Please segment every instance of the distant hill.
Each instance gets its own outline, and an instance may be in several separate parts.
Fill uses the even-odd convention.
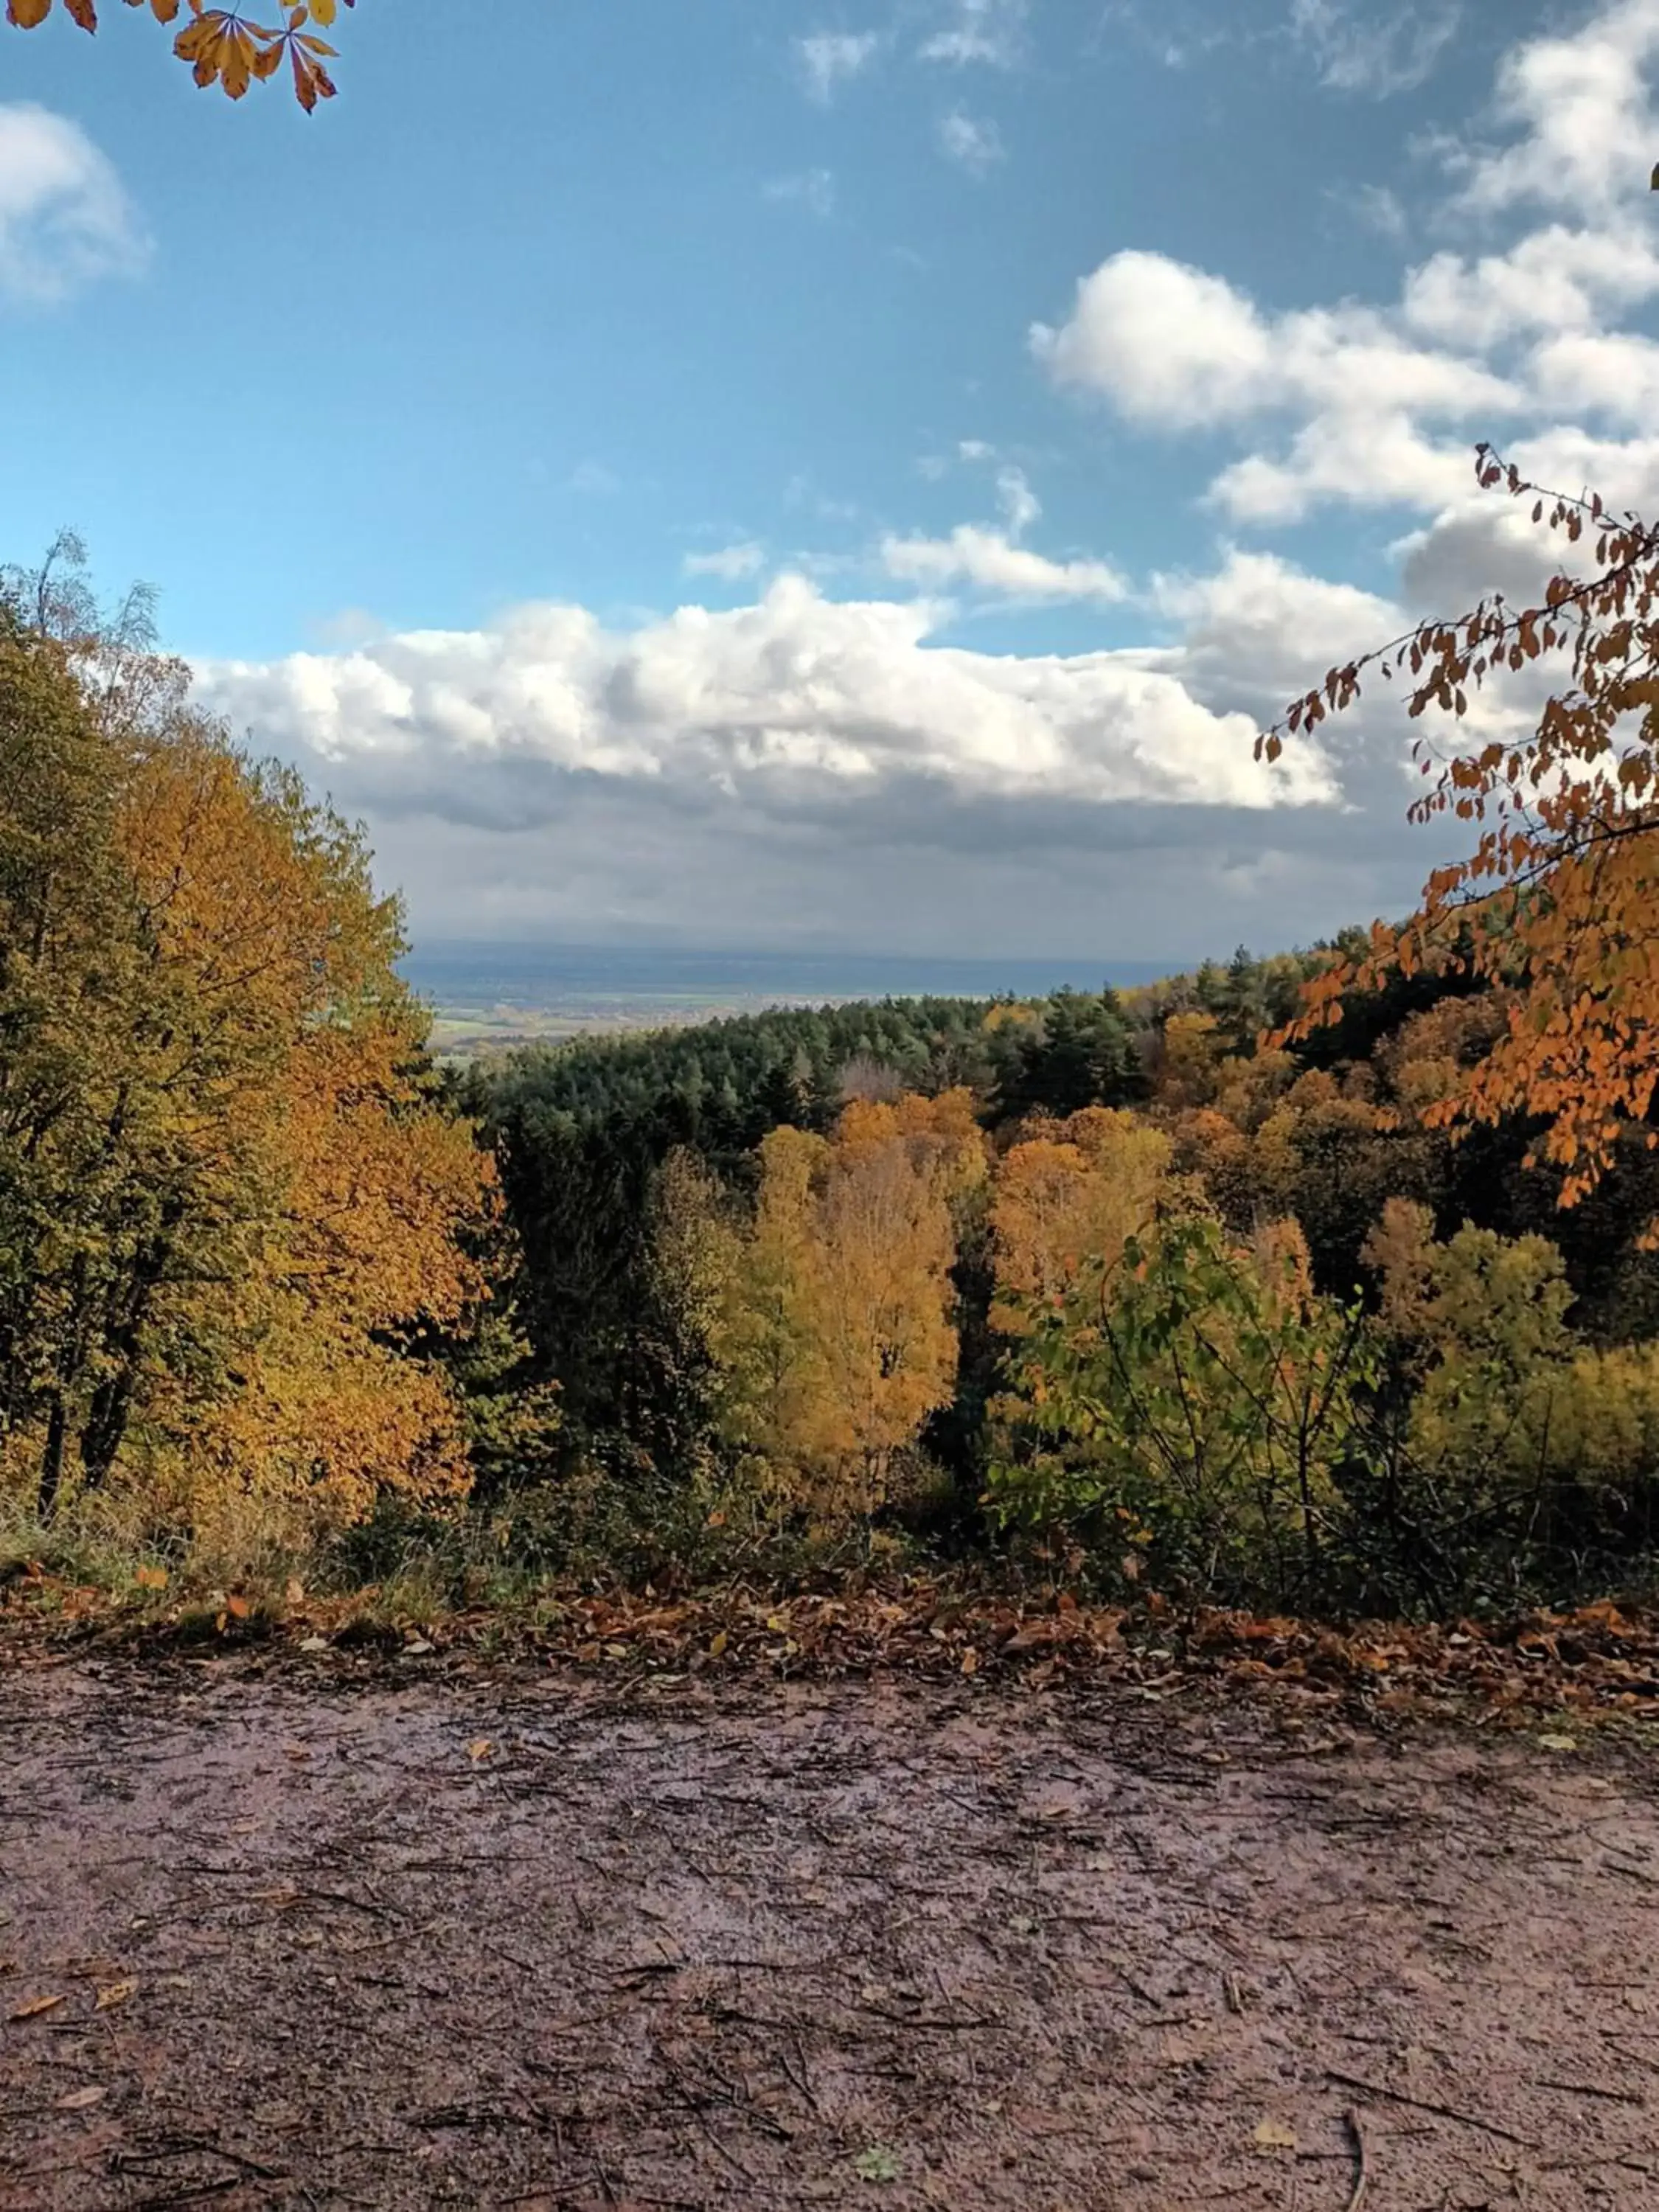
[[[789,952],[430,939],[416,945],[402,965],[411,984],[437,1011],[434,1045],[446,1057],[467,1057],[520,1043],[669,1027],[772,1008],[920,998],[983,1000],[1000,997],[1040,999],[1065,986],[1089,990],[1152,982],[1171,964],[1070,957],[973,959],[860,953]]]

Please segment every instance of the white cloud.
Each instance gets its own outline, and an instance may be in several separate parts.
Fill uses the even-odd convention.
[[[1129,418],[1170,428],[1200,427],[1255,407],[1273,374],[1271,337],[1255,306],[1223,280],[1155,253],[1127,250],[1114,256],[1079,283],[1072,314],[1060,328],[1035,325],[1030,336],[1033,351],[1057,381],[1104,393]]]
[[[1504,55],[1498,70],[1496,119],[1520,134],[1502,148],[1453,149],[1449,165],[1463,178],[1462,204],[1466,210],[1489,213],[1529,202],[1571,208],[1578,216],[1610,211],[1643,194],[1654,159],[1656,117],[1644,70],[1659,53],[1659,8],[1655,0],[1612,0],[1573,32],[1528,40]]]
[[[938,132],[939,149],[946,157],[975,175],[981,177],[1006,158],[1006,151],[999,128],[994,120],[975,118],[960,110],[953,110],[940,119]]]
[[[840,87],[861,74],[875,58],[882,43],[880,33],[871,31],[861,33],[818,33],[798,39],[795,50],[810,94],[821,104],[829,105]]]
[[[1011,536],[981,526],[960,525],[944,538],[887,537],[881,544],[881,558],[888,574],[902,580],[927,585],[961,583],[1005,599],[1032,603],[1069,601],[1119,602],[1128,595],[1127,580],[1109,564],[1095,560],[1053,561],[1015,543]]]
[[[835,211],[836,189],[834,173],[825,167],[817,167],[770,179],[763,186],[763,198],[776,203],[804,206],[818,217],[826,219]]]
[[[1019,538],[1041,515],[1041,506],[1022,470],[1010,464],[999,471],[996,480],[997,496],[1012,536]]]
[[[608,629],[580,607],[518,608],[484,630],[367,637],[356,649],[199,667],[200,698],[368,821],[385,880],[407,883],[417,933],[557,933],[589,941],[623,928],[650,941],[778,945],[796,938],[845,946],[1036,955],[1095,946],[1114,957],[1184,958],[1237,943],[1295,942],[1343,917],[1404,910],[1435,855],[1402,821],[1403,732],[1398,702],[1371,704],[1294,744],[1277,770],[1253,760],[1253,732],[1318,667],[1368,645],[1398,617],[1382,600],[1309,577],[1267,556],[1232,554],[1216,576],[1157,580],[1148,611],[1176,630],[1171,643],[1139,651],[989,655],[933,642],[948,610],[923,601],[833,602],[793,576],[729,613],[691,606],[635,629]]]
[[[1431,73],[1460,26],[1462,0],[1291,0],[1290,20],[1292,34],[1307,46],[1323,82],[1334,88],[1383,97],[1419,86]]]
[[[1141,655],[1146,664],[1176,672],[1192,695],[1219,711],[1243,710],[1263,724],[1277,718],[1288,697],[1306,688],[1310,675],[1359,657],[1401,629],[1402,618],[1398,605],[1357,586],[1311,576],[1275,555],[1228,548],[1217,570],[1200,576],[1160,574],[1153,579],[1149,596],[1154,609],[1182,626],[1179,645]],[[1327,742],[1337,738],[1342,725],[1331,725]]]
[[[1079,283],[1072,316],[1059,329],[1034,325],[1031,347],[1057,381],[1102,392],[1131,419],[1167,428],[1206,427],[1279,409],[1339,407],[1359,416],[1392,408],[1451,417],[1513,405],[1513,389],[1482,364],[1419,345],[1395,331],[1377,311],[1351,304],[1267,315],[1223,279],[1157,254],[1132,251],[1117,253]]]
[[[1457,496],[1471,479],[1471,447],[1466,441],[1432,441],[1420,434],[1409,416],[1397,408],[1378,412],[1334,408],[1319,411],[1295,434],[1282,456],[1252,453],[1221,471],[1210,489],[1210,500],[1236,521],[1261,526],[1292,524],[1322,502],[1431,507]]]
[[[0,295],[21,303],[52,304],[102,278],[137,274],[149,258],[149,241],[113,166],[76,125],[36,104],[0,105]]]
[[[919,51],[922,58],[958,66],[978,64],[1005,69],[1012,68],[1019,58],[1028,0],[955,0],[951,21],[924,40]]]
[[[1477,254],[1442,250],[1403,271],[1396,300],[1268,310],[1218,275],[1148,252],[1121,251],[1083,278],[1065,320],[1032,327],[1031,347],[1055,382],[1103,397],[1128,422],[1168,430],[1234,430],[1243,448],[1213,478],[1210,500],[1233,520],[1261,526],[1293,523],[1322,503],[1402,505],[1439,519],[1411,541],[1418,574],[1474,557],[1481,533],[1468,519],[1471,447],[1481,437],[1518,447],[1563,423],[1623,424],[1638,434],[1659,415],[1659,349],[1646,337],[1611,327],[1621,313],[1659,295],[1659,258],[1647,181],[1659,134],[1648,77],[1659,60],[1659,0],[1601,0],[1571,31],[1522,40],[1498,59],[1490,143],[1466,135],[1438,141],[1447,198],[1425,218],[1508,224],[1510,234]],[[1364,53],[1428,56],[1449,11],[1421,5],[1383,9],[1353,0],[1297,0],[1291,22],[1325,58],[1327,73],[1358,82]],[[1643,479],[1640,462],[1626,466],[1601,438],[1599,456],[1617,476]],[[1514,551],[1495,525],[1486,542],[1512,573]],[[1389,229],[1404,211],[1385,196],[1378,218]]]
[[[1057,381],[1103,395],[1129,420],[1169,429],[1209,428],[1279,414],[1305,418],[1281,457],[1255,453],[1224,470],[1212,488],[1217,501],[1241,520],[1291,521],[1319,500],[1435,501],[1450,494],[1463,448],[1425,439],[1418,421],[1503,417],[1521,404],[1516,386],[1481,362],[1421,345],[1376,310],[1352,304],[1267,315],[1223,279],[1157,254],[1129,251],[1114,256],[1079,283],[1072,314],[1058,329],[1039,325],[1031,332],[1033,351]]]
[[[746,541],[706,551],[687,553],[683,561],[683,570],[689,575],[707,574],[727,580],[738,580],[755,575],[765,563],[764,550],[757,542]]]
[[[1575,557],[1565,539],[1530,525],[1529,506],[1478,491],[1469,466],[1456,496],[1393,549],[1401,558],[1401,595],[1418,613],[1455,614],[1492,592],[1501,592],[1514,605],[1541,603],[1548,580],[1562,568],[1572,569]],[[1547,427],[1516,439],[1506,451],[1524,477],[1555,490],[1598,489],[1613,512],[1659,513],[1659,434],[1620,439],[1571,424]]]
[[[987,460],[994,457],[995,448],[987,441],[977,439],[966,439],[957,441],[957,457],[965,463]]]
[[[1575,413],[1583,410],[1613,416],[1638,428],[1659,421],[1659,343],[1646,337],[1624,333],[1565,331],[1540,344],[1532,356],[1538,397],[1546,405]]]
[[[1472,260],[1443,251],[1407,274],[1402,297],[1403,317],[1413,330],[1457,346],[1484,350],[1529,330],[1589,329],[1610,309],[1628,306],[1659,290],[1659,257],[1647,236],[1623,224],[1613,230],[1576,230],[1555,223],[1521,237],[1508,250]]]
[[[1020,467],[1007,464],[998,471],[994,486],[1006,528],[1002,531],[978,525],[959,525],[945,538],[886,536],[878,550],[886,574],[901,580],[931,587],[960,584],[1006,602],[1036,604],[1063,602],[1118,602],[1130,595],[1127,581],[1112,565],[1092,558],[1056,561],[1036,553],[1018,542],[1042,514],[1042,506]],[[959,449],[973,460],[989,455],[991,449],[981,441],[966,441]]]
[[[349,653],[298,653],[271,664],[213,663],[198,669],[198,688],[205,702],[357,792],[368,770],[384,805],[523,825],[556,815],[574,778],[672,787],[687,796],[738,796],[782,817],[812,811],[825,801],[920,782],[950,798],[1024,797],[1103,805],[1132,800],[1260,808],[1329,801],[1335,787],[1317,745],[1298,745],[1271,772],[1252,760],[1249,721],[1201,707],[1176,676],[1113,653],[994,657],[928,643],[937,612],[923,602],[830,602],[799,576],[782,577],[754,605],[724,613],[691,606],[634,632],[609,632],[582,608],[542,605],[519,608],[488,631],[411,633],[375,640]]]

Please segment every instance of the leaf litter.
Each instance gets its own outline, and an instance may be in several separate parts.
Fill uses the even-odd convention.
[[[734,1583],[679,1596],[647,1589],[601,1593],[554,1588],[521,1613],[464,1609],[399,1627],[368,1625],[349,1598],[326,1601],[301,1590],[279,1619],[259,1620],[250,1604],[216,1615],[217,1644],[271,1668],[305,1655],[364,1674],[394,1659],[465,1668],[487,1655],[589,1672],[613,1668],[664,1675],[799,1679],[890,1673],[989,1684],[1014,1675],[1035,1688],[1092,1682],[1126,1686],[1150,1700],[1188,1689],[1278,1692],[1379,1720],[1470,1711],[1536,1726],[1540,1717],[1583,1727],[1613,1716],[1659,1721],[1659,1613],[1601,1601],[1570,1610],[1534,1609],[1504,1620],[1334,1625],[1209,1608],[1179,1613],[1154,1593],[1129,1607],[1084,1601],[1067,1590],[1016,1595],[966,1577],[910,1576],[853,1587],[785,1593]],[[105,1596],[32,1569],[0,1590],[0,1654],[19,1666],[114,1647],[162,1656],[195,1648],[188,1611],[130,1617]],[[1549,1748],[1570,1749],[1570,1730],[1556,1726]]]
[[[1578,1729],[1574,1756],[1550,1754],[1534,1729],[1364,1723],[1342,1689],[1315,1708],[1233,1694],[1227,1670],[1243,1654],[1336,1671],[1311,1631],[1213,1622],[1180,1632],[1165,1621],[1134,1662],[1151,1680],[1192,1670],[1149,1703],[1135,1672],[963,1680],[959,1656],[929,1672],[769,1680],[766,1667],[504,1666],[468,1674],[453,1642],[436,1677],[382,1668],[334,1682],[237,1649],[140,1665],[125,1654],[18,1673],[0,1710],[9,1817],[0,1844],[20,2005],[54,2004],[0,2031],[0,2202],[26,2212],[94,2212],[210,2197],[251,2206],[496,2204],[951,2204],[969,2212],[1149,2212],[1212,2203],[1347,2206],[1523,2202],[1538,2212],[1658,2202],[1659,1993],[1641,1964],[1659,1944],[1659,1794],[1638,1735]],[[732,1644],[805,1626],[799,1605],[774,1598]],[[1542,1626],[1560,1668],[1611,1626]],[[690,1634],[657,1619],[605,1641]],[[143,1993],[97,2015],[99,1990]],[[90,1985],[58,1996],[66,1960]]]

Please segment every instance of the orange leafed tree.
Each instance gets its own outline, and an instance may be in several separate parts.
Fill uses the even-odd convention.
[[[197,1528],[252,1498],[296,1532],[362,1516],[382,1490],[453,1495],[468,1480],[459,1410],[444,1371],[421,1354],[432,1334],[462,1332],[486,1291],[477,1255],[494,1211],[490,1164],[441,1104],[424,1060],[425,1014],[398,979],[399,909],[374,891],[361,840],[285,771],[251,762],[186,703],[184,673],[146,653],[30,635],[0,605],[0,1476],[52,1511],[63,1492],[135,1486],[171,1523]]]
[[[340,5],[355,6],[351,0],[276,0],[274,23],[251,20],[237,4],[214,8],[203,0],[183,0],[187,20],[173,39],[173,53],[191,66],[197,83],[204,88],[216,84],[233,100],[241,99],[252,83],[275,77],[286,61],[297,99],[307,112],[337,91],[325,64],[337,52],[320,33],[335,24]],[[20,28],[36,28],[53,12],[54,0],[7,0],[6,21]],[[96,0],[62,0],[65,15],[88,33],[97,29]],[[148,7],[155,21],[167,26],[180,15],[181,0],[125,0],[128,7]]]
[[[220,1469],[236,1490],[307,1500],[325,1520],[360,1516],[383,1487],[432,1496],[464,1490],[468,1471],[451,1390],[438,1369],[403,1356],[403,1340],[414,1324],[457,1326],[485,1289],[464,1234],[488,1212],[488,1165],[465,1127],[438,1110],[420,1067],[427,1018],[397,979],[398,908],[374,894],[358,841],[307,797],[296,777],[247,763],[210,722],[171,714],[142,757],[122,819],[126,856],[182,1006],[171,1097],[179,1151],[204,1190],[220,1181],[249,1200],[245,1268],[229,1279],[189,1285],[192,1325],[227,1347],[235,1385],[172,1410],[190,1462]]]
[[[1334,670],[1256,742],[1259,756],[1274,758],[1286,732],[1309,729],[1353,703],[1369,676],[1406,678],[1411,716],[1468,722],[1484,702],[1487,736],[1448,755],[1423,737],[1413,750],[1430,787],[1411,811],[1419,823],[1449,816],[1477,830],[1473,852],[1430,875],[1419,910],[1401,926],[1376,925],[1366,957],[1334,964],[1313,981],[1294,1035],[1339,1018],[1345,994],[1425,969],[1464,968],[1495,989],[1502,1018],[1492,1042],[1421,1109],[1425,1122],[1452,1131],[1518,1115],[1536,1120],[1540,1132],[1532,1156],[1559,1170],[1561,1203],[1572,1206],[1598,1182],[1632,1132],[1659,1143],[1651,1121],[1659,1074],[1659,533],[1632,513],[1613,516],[1600,500],[1543,492],[1483,447],[1477,456],[1481,486],[1529,503],[1532,520],[1565,546],[1566,564],[1537,605],[1518,607],[1494,594],[1453,622],[1430,622],[1363,659]],[[1556,669],[1542,707],[1521,720],[1503,694],[1535,696]]]

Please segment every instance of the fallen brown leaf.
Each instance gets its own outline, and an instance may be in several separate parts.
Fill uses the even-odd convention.
[[[41,2015],[56,2008],[67,2002],[67,1994],[41,1996],[27,2001],[12,2010],[8,2018],[13,2021],[24,2021]]]

